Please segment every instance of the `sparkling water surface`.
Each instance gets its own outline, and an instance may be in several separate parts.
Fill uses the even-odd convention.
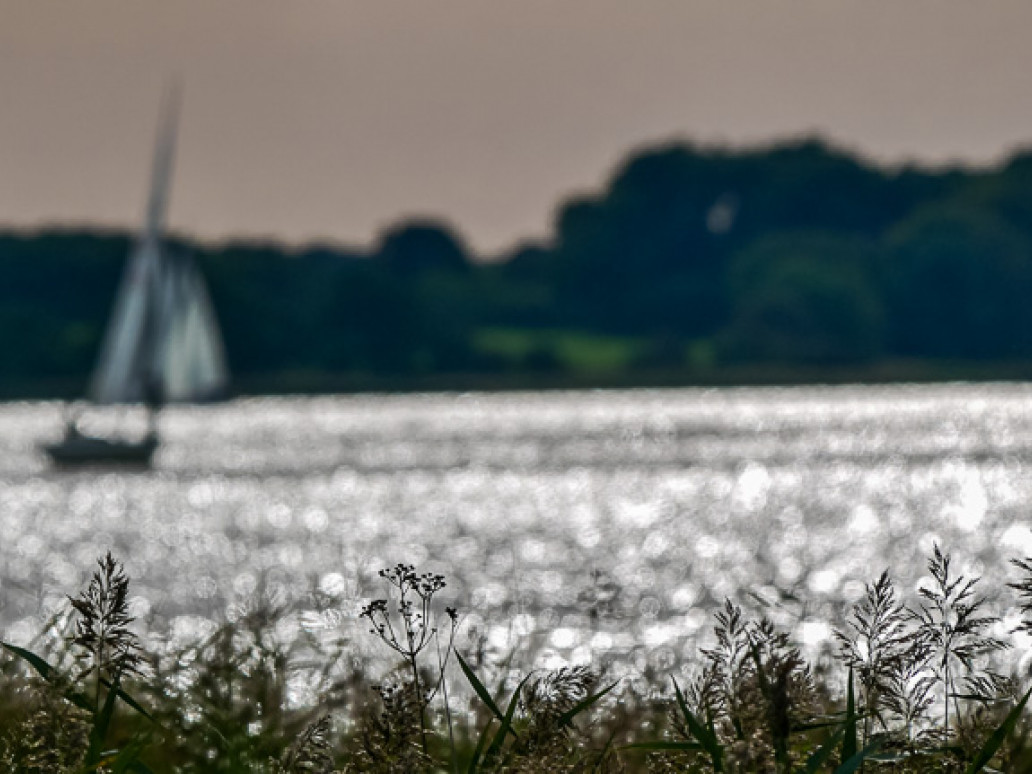
[[[1004,613],[1014,602],[1002,585],[1013,578],[1006,559],[1032,554],[1032,386],[1011,384],[652,390],[245,399],[216,406],[172,408],[162,415],[163,445],[150,472],[52,471],[36,444],[61,435],[61,406],[55,403],[0,403],[0,636],[26,643],[83,582],[97,557],[110,549],[126,563],[140,620],[186,640],[209,629],[261,592],[293,607],[280,624],[287,639],[303,629],[346,632],[356,648],[373,647],[356,615],[369,597],[382,595],[375,571],[401,561],[448,576],[447,599],[463,612],[464,631],[478,631],[499,651],[516,646],[540,662],[609,660],[663,668],[679,662],[710,630],[711,614],[726,596],[766,612],[793,630],[806,646],[818,647],[867,582],[889,567],[908,595],[924,573],[925,558],[935,542],[952,553],[959,569],[982,575],[991,603]],[[87,415],[87,429],[103,432],[118,426],[139,430],[139,417],[114,411]],[[329,608],[310,606],[313,588],[334,599]]]

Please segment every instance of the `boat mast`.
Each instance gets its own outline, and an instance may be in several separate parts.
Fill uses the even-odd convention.
[[[138,340],[137,362],[142,364],[142,398],[147,410],[148,436],[157,436],[157,416],[164,400],[163,374],[154,355],[158,346],[163,324],[160,300],[163,286],[168,274],[168,261],[161,244],[171,182],[180,100],[180,88],[178,82],[172,82],[163,101],[153,164],[151,186],[144,227],[139,248],[157,257],[156,270],[149,275],[147,315],[144,334]]]
[[[141,239],[158,248],[163,231],[171,180],[180,102],[180,88],[177,81],[170,86],[163,101],[162,109],[152,170],[152,178],[144,231]]]

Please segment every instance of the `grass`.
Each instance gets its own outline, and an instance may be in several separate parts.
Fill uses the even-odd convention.
[[[560,370],[586,374],[605,374],[622,372],[629,368],[645,345],[645,341],[638,338],[587,333],[571,330],[486,328],[477,331],[473,338],[473,345],[478,351],[495,356],[518,367],[535,368],[535,361],[540,365],[550,363]]]
[[[276,774],[352,772],[479,774],[690,772],[797,774],[868,772],[1032,772],[1032,730],[1025,712],[1030,693],[1023,681],[994,671],[1008,643],[996,636],[1001,620],[986,612],[979,579],[956,574],[950,556],[936,547],[928,560],[928,576],[913,604],[903,601],[885,571],[845,615],[830,659],[810,664],[787,634],[762,617],[750,617],[730,599],[714,614],[713,645],[696,654],[693,678],[683,684],[671,674],[643,691],[583,664],[516,675],[506,659],[495,662],[455,646],[462,613],[437,601],[446,579],[401,563],[380,572],[384,595],[370,600],[359,616],[368,625],[367,642],[378,643],[396,667],[373,678],[344,653],[314,643],[283,643],[273,632],[288,610],[264,603],[201,640],[176,648],[146,647],[137,639],[128,606],[129,580],[114,557],[103,556],[86,588],[70,601],[69,617],[55,619],[42,644],[31,649],[0,642],[0,769],[31,774],[206,772]],[[1032,631],[1032,558],[1013,562],[1018,577],[1010,586],[1023,634]],[[290,699],[292,687],[301,680],[318,688],[319,701],[301,705]]]

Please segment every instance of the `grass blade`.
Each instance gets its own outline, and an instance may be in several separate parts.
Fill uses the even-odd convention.
[[[0,641],[0,647],[1,647],[31,665],[40,676],[48,683],[53,684],[58,671],[42,658],[28,650],[2,641]]]
[[[838,730],[831,735],[824,744],[811,754],[803,768],[799,770],[798,774],[816,774],[826,763],[834,752],[837,743],[840,735],[844,734],[845,728],[840,726]]]
[[[476,774],[484,748],[487,744],[488,734],[494,719],[490,718],[487,723],[481,731],[467,770],[467,774]]]
[[[455,656],[462,671],[475,692],[502,725],[488,746],[489,732],[493,719],[489,720],[480,733],[474,752],[467,770],[468,774],[474,774],[478,771],[484,749],[488,747],[488,753],[483,760],[487,760],[493,750],[500,748],[506,734],[511,733],[514,737],[519,738],[511,725],[511,718],[515,711],[519,692],[529,676],[525,677],[518,686],[512,698],[505,714],[501,712],[490,693],[457,651]]]
[[[616,737],[619,732],[619,728],[614,728],[603,747],[599,752],[595,762],[592,768],[592,772],[599,772],[607,759],[609,752],[613,747],[613,743]]]
[[[153,723],[157,724],[154,719],[137,701],[118,686],[113,685],[108,679],[102,677],[101,682],[108,690],[112,690],[116,693],[117,697],[142,716]]]
[[[601,691],[584,699],[573,707],[561,715],[558,719],[558,723],[563,726],[571,725],[573,719],[582,712],[587,709],[618,685],[619,681],[616,681]]]
[[[115,707],[117,696],[117,690],[108,690],[102,708],[93,716],[93,724],[89,736],[89,746],[84,761],[87,766],[95,764],[101,759],[103,742],[106,738]]]
[[[844,721],[844,736],[842,742],[840,760],[843,764],[857,755],[857,720],[855,702],[853,670],[850,666],[848,676],[846,714]]]
[[[53,686],[60,686],[60,672],[42,658],[28,650],[5,642],[0,641],[0,647],[26,662],[37,672],[44,681]],[[92,714],[94,709],[92,704],[85,695],[68,688],[61,694],[72,704]]]
[[[723,771],[723,748],[716,736],[712,731],[699,721],[689,709],[682,693],[676,681],[672,679],[674,685],[677,702],[691,734],[697,739],[710,756],[714,771],[719,773]]]
[[[994,731],[965,772],[965,774],[975,774],[981,771],[991,760],[1007,737],[1014,729],[1032,693],[1031,688],[1007,715],[1002,723]]]
[[[501,725],[485,754],[484,759],[486,761],[490,760],[499,753],[503,745],[508,732],[512,732],[514,737],[516,736],[515,731],[512,729],[511,722],[518,704],[521,691],[531,675],[528,675],[523,678],[514,691],[511,698]]]
[[[461,656],[459,653],[455,653],[459,665],[464,674],[478,696],[491,711],[499,721],[505,724],[505,717],[486,688]]]

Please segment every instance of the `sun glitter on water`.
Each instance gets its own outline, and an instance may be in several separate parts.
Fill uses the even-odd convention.
[[[819,647],[859,588],[889,566],[908,590],[923,572],[924,552],[935,541],[968,564],[983,568],[989,584],[1006,583],[1007,558],[1032,554],[1026,507],[1032,499],[1032,387],[1000,385],[636,391],[251,399],[215,406],[171,409],[163,419],[168,442],[150,473],[59,474],[48,469],[34,445],[60,430],[60,407],[54,404],[0,405],[0,625],[8,639],[26,642],[108,548],[125,561],[139,605],[152,625],[185,638],[243,610],[259,592],[297,606],[289,631],[358,631],[357,617],[380,567],[404,561],[448,576],[448,596],[497,648],[518,646],[552,660],[595,658],[638,664],[676,659],[710,634],[710,612],[729,595],[746,606],[763,604],[809,647]],[[305,607],[313,588],[337,599],[332,612]]]

